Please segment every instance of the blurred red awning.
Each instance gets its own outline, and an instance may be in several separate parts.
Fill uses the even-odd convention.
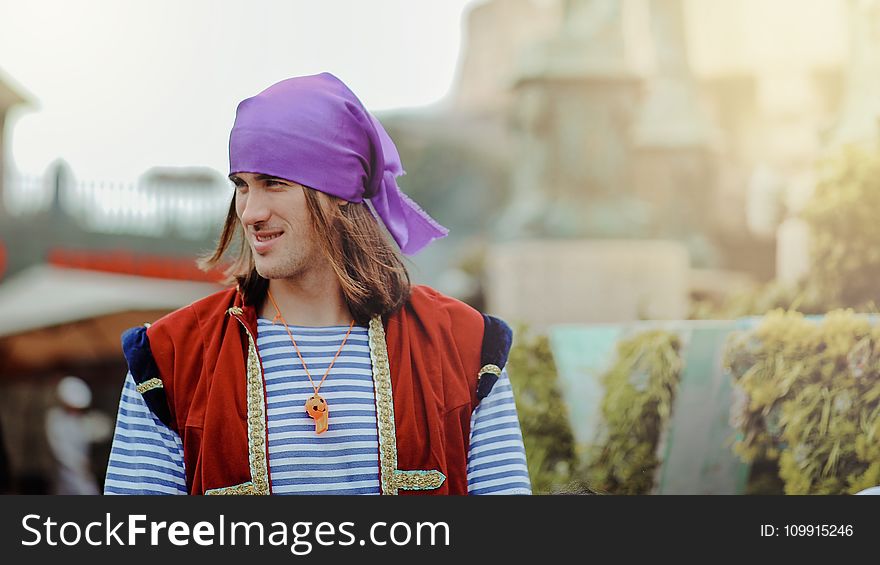
[[[120,334],[127,328],[149,322],[220,289],[217,284],[149,278],[61,268],[42,265],[25,270],[0,285],[0,377],[24,376],[31,373],[87,363],[96,363],[111,357],[121,357]]]

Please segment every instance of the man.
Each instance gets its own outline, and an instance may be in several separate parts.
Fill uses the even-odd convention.
[[[230,177],[236,190],[216,251],[204,261],[210,268],[230,253],[233,259],[228,271],[238,285],[170,314],[148,328],[133,328],[123,336],[123,348],[129,364],[105,486],[105,493],[276,494],[465,494],[530,492],[523,445],[510,386],[503,369],[510,345],[509,327],[425,286],[411,286],[404,264],[379,227],[379,219],[403,253],[414,253],[447,232],[399,190],[395,180],[403,171],[396,148],[381,125],[342,82],[327,73],[285,80],[240,103],[230,138]]]

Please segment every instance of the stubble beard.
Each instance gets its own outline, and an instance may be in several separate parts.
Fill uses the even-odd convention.
[[[301,247],[288,251],[279,257],[263,258],[262,266],[255,255],[255,264],[258,274],[265,279],[298,279],[302,277],[311,269],[317,266],[321,258],[320,250],[314,245],[306,244],[305,248]]]
[[[261,265],[259,261],[255,261],[256,270],[260,276],[266,279],[292,279],[300,277],[306,269],[307,261],[305,257],[288,256],[275,261],[266,261]]]

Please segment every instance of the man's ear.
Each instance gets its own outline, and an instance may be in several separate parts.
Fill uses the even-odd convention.
[[[350,203],[346,200],[338,197],[335,197],[336,201],[338,206],[342,207],[347,205]]]

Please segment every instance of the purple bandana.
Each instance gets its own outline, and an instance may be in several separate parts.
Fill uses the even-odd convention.
[[[258,173],[279,177],[352,202],[368,200],[404,254],[414,254],[436,239],[446,236],[449,231],[433,219],[399,189],[395,179],[404,173],[396,147],[380,123],[365,108],[344,83],[328,72],[317,75],[292,78],[280,82],[239,104],[229,142],[230,174],[241,172]]]

